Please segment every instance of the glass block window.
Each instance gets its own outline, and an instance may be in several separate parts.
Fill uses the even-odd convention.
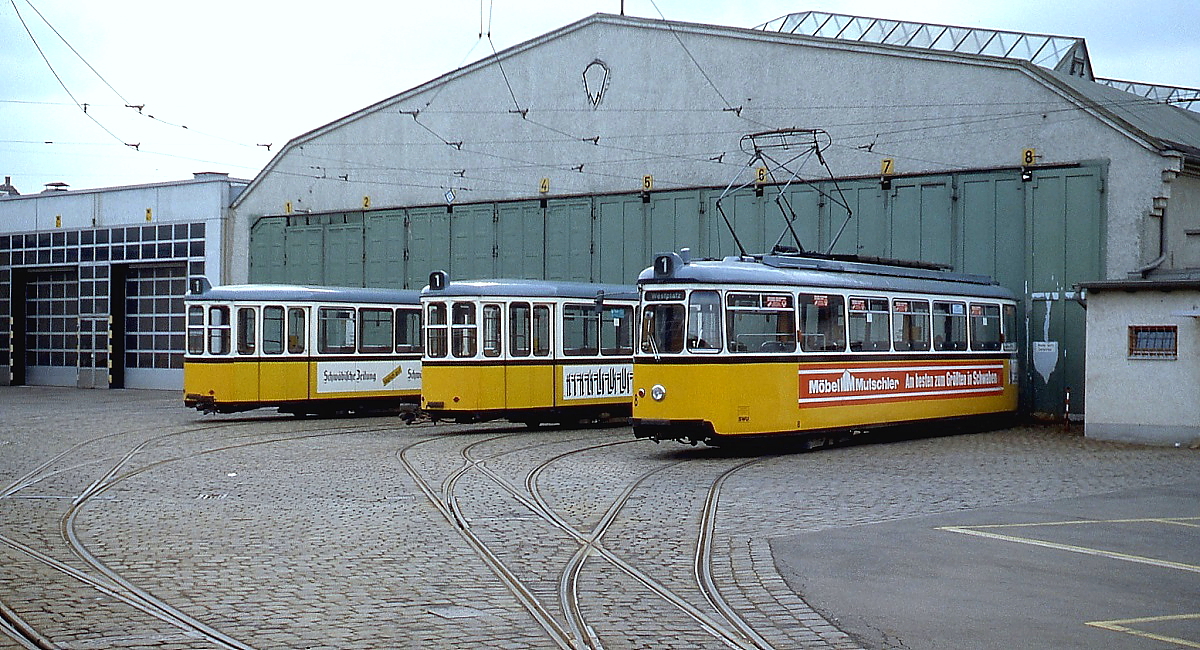
[[[185,319],[184,296],[187,290],[186,267],[183,263],[140,267],[131,267],[126,282],[125,368],[181,369],[185,345]]]
[[[1132,359],[1177,359],[1177,326],[1172,325],[1160,326],[1137,325],[1128,327],[1128,357]]]
[[[73,367],[77,365],[79,345],[78,280],[73,270],[38,271],[31,276],[26,286],[25,353],[27,366],[60,367]]]
[[[0,265],[28,268],[25,348],[27,365],[102,368],[108,366],[108,317],[121,306],[109,304],[111,294],[109,264],[131,260],[172,267],[167,277],[156,271],[146,278],[141,268],[132,266],[126,290],[126,356],[112,362],[135,368],[182,368],[185,329],[182,299],[186,276],[205,274],[205,223],[187,223],[129,227],[100,228],[0,235]],[[0,271],[0,321],[6,314],[13,277],[7,268]],[[12,344],[0,333],[0,356],[10,352]],[[29,268],[38,265],[65,265],[76,270]],[[0,323],[4,332],[9,330],[7,321]]]

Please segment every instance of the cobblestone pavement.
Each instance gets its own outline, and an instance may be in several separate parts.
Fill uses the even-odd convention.
[[[1101,444],[1053,428],[1024,428],[787,454],[743,453],[634,440],[628,427],[530,430],[506,425],[405,425],[396,418],[300,419],[264,411],[236,416],[204,416],[185,410],[175,392],[0,387],[0,648],[763,648],[858,648],[860,643],[817,613],[782,579],[769,543],[784,536],[953,512],[1170,484],[1198,476],[1200,452]]]

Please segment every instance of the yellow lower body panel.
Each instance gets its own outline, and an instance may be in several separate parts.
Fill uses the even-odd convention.
[[[218,404],[229,403],[255,403],[260,401],[259,390],[259,364],[251,362],[231,362],[227,363],[184,363],[184,390],[186,395],[200,395]],[[302,373],[301,382],[307,378]]]
[[[505,408],[505,366],[479,364],[475,365],[425,365],[422,370],[422,403],[426,408],[450,411],[472,412]]]
[[[389,407],[397,402],[416,402],[420,394],[419,375],[419,360],[392,360],[324,364],[305,358],[270,360],[247,358],[243,360],[221,361],[184,361],[184,393],[186,405],[210,411],[233,412],[262,407],[276,406],[284,410],[299,412],[316,412],[339,408],[372,408],[374,403]],[[413,370],[416,374],[408,377],[408,370]]]
[[[423,367],[422,407],[435,418],[469,420],[505,419],[528,422],[566,421],[577,415],[584,418],[607,414],[612,417],[628,416],[630,408],[630,363],[622,362],[566,365],[558,363],[468,364],[447,365],[427,364]]]
[[[656,426],[709,427],[716,436],[740,436],[858,428],[923,420],[1012,412],[1017,409],[1018,387],[1010,378],[1010,360],[900,360],[882,362],[832,363],[648,363],[635,365],[634,423],[649,422]],[[655,392],[662,392],[662,400],[653,399]]]

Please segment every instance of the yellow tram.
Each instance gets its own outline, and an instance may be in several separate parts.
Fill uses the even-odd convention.
[[[820,442],[822,435],[928,420],[1011,414],[1018,410],[1018,371],[1015,296],[986,277],[929,269],[787,254],[735,257],[722,260],[690,260],[685,252],[661,254],[639,278],[641,328],[635,359],[635,390],[632,423],[636,437],[711,444],[761,437],[799,434]]]
[[[279,285],[245,285],[210,287],[205,279],[196,278],[186,299],[187,345],[184,361],[184,404],[204,412],[238,412],[263,407],[277,407],[280,412],[305,415],[415,408],[421,396],[421,316],[418,290],[402,290]]]
[[[426,344],[422,360],[423,380],[422,409],[432,419],[466,422],[502,419],[531,425],[598,420],[629,416],[632,393],[632,360],[637,294],[634,286],[534,280],[482,280],[449,282],[444,272],[434,272],[420,298],[425,317]]]

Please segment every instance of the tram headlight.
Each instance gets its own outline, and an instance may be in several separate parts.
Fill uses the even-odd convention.
[[[660,384],[655,384],[651,389],[650,393],[652,398],[656,401],[662,401],[666,395],[666,391],[665,387]]]

